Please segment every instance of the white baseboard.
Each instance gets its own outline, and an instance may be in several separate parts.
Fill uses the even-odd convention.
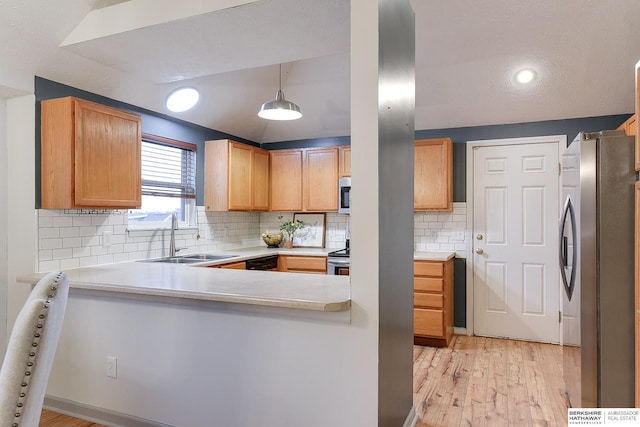
[[[458,327],[454,327],[454,334],[463,335],[467,335],[467,330],[466,328]]]
[[[78,417],[89,421],[114,427],[175,427],[170,425],[140,418],[81,403],[46,395],[44,403],[45,408],[53,411],[74,417]]]
[[[412,407],[404,422],[402,427],[415,427],[416,424],[418,420],[418,417],[415,411],[415,407],[412,406]]]

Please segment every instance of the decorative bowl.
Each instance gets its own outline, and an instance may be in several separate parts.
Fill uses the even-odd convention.
[[[279,247],[283,240],[283,233],[279,232],[275,234],[271,234],[270,235],[268,231],[266,232],[261,235],[263,240],[267,245],[269,247],[276,248],[274,247]]]

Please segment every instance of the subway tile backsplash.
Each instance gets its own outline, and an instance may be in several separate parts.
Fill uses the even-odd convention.
[[[38,244],[37,265],[40,272],[159,257],[168,255],[170,230],[151,230],[129,229],[126,210],[48,210],[38,209],[37,213],[38,223]],[[293,213],[271,212],[262,213],[244,212],[205,212],[203,207],[197,207],[198,227],[176,230],[176,248],[184,248],[179,254],[216,251],[244,247],[265,245],[259,235],[265,230],[278,231],[280,223],[293,217]],[[456,257],[465,258],[467,254],[466,217],[466,203],[454,203],[453,212],[439,213],[415,213],[414,246],[416,250],[456,251]],[[325,247],[333,249],[344,249],[346,228],[350,220],[348,215],[327,212],[325,220]]]

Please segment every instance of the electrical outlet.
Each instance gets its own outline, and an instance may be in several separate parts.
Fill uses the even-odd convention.
[[[453,235],[452,239],[458,241],[464,241],[465,237],[464,235],[464,231],[455,231],[453,234]]]
[[[102,246],[105,248],[111,247],[112,241],[113,232],[109,231],[104,231],[102,237]]]
[[[114,356],[107,356],[106,361],[106,373],[107,377],[113,378],[117,378],[117,358]]]
[[[428,235],[433,238],[436,238],[438,234],[438,233],[437,229],[431,228],[432,229],[428,229]]]

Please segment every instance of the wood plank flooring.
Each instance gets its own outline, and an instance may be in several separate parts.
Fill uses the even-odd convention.
[[[554,345],[502,339],[456,335],[448,348],[414,346],[414,405],[420,419],[415,427],[486,426],[567,426],[567,407],[562,376],[562,352],[560,346]]]
[[[105,427],[103,425],[75,418],[65,415],[53,412],[46,409],[43,409],[39,425],[41,427]]]
[[[555,345],[491,338],[456,335],[448,348],[414,346],[414,405],[420,419],[415,427],[500,426],[567,426],[567,403],[564,397],[564,385],[562,377],[562,349]],[[44,410],[39,427],[103,427],[105,426]]]

